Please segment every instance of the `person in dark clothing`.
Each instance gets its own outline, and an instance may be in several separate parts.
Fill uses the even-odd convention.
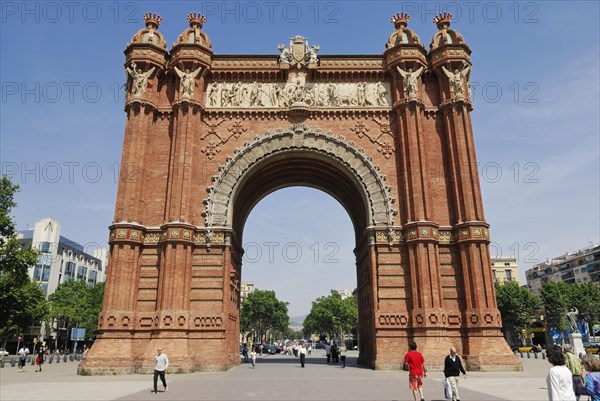
[[[461,401],[458,393],[458,381],[461,372],[466,378],[466,372],[462,365],[460,357],[457,355],[455,346],[450,349],[450,354],[445,358],[444,367],[444,374],[450,385],[452,389],[452,401]]]
[[[339,361],[339,356],[338,349],[335,343],[331,345],[331,353],[332,363],[338,363]]]

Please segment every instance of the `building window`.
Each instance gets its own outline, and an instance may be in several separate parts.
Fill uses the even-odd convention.
[[[44,265],[42,270],[42,274],[41,281],[44,282],[48,282],[49,280],[49,278],[51,266],[47,265]]]
[[[505,266],[510,266],[510,263],[509,262],[505,262],[504,265]]]
[[[66,263],[64,278],[63,280],[64,282],[69,281],[73,279],[75,275],[75,270],[76,266],[74,262],[70,261]]]
[[[35,266],[33,275],[33,279],[36,281],[48,282],[50,273],[51,266],[47,265],[39,265],[39,264]]]
[[[39,283],[40,287],[44,293],[46,295],[47,295],[48,287],[48,283]]]
[[[508,270],[505,270],[506,277],[506,281],[512,281],[512,274],[511,270],[507,269]]]
[[[87,282],[90,287],[95,285],[96,283],[97,272],[93,270],[91,270],[88,275],[88,277]]]
[[[77,281],[85,280],[85,279],[87,271],[87,268],[84,266],[79,265],[77,271]]]
[[[494,283],[497,283],[496,271],[497,270],[493,269],[493,277]]]
[[[40,251],[44,253],[50,253],[51,251],[51,243],[49,242],[41,242],[40,245]]]
[[[36,265],[34,269],[33,278],[36,281],[40,281],[41,279],[41,272],[42,268],[40,265]]]

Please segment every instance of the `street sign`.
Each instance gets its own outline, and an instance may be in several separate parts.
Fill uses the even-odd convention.
[[[36,336],[33,340],[33,343],[36,344],[37,344],[38,340]]]
[[[18,336],[18,341],[21,341],[22,339],[22,337],[20,336]]]
[[[85,339],[86,328],[72,328],[71,331],[71,340],[74,341],[81,341]]]

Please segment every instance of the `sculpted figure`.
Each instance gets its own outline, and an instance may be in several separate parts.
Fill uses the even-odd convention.
[[[280,103],[279,102],[281,95],[281,90],[277,84],[275,84],[271,86],[270,96],[271,98],[271,103],[272,107],[279,107]]]
[[[576,320],[578,315],[578,309],[576,308],[572,308],[571,311],[566,313],[568,320],[569,324],[574,331],[575,333],[579,333],[578,325]]]
[[[387,99],[386,97],[387,91],[380,81],[379,83],[378,81],[376,89],[377,91],[377,101],[378,105],[383,106],[388,105]]]
[[[366,82],[361,82],[357,84],[357,95],[356,99],[359,106],[364,106],[366,102]]]
[[[126,67],[126,74],[132,78],[132,87],[131,92],[136,96],[142,96],[145,92],[149,76],[150,76],[156,67],[153,67],[144,73],[139,67],[138,69],[136,63],[132,63],[130,67]]]
[[[452,72],[446,69],[445,66],[442,66],[442,69],[446,76],[448,77],[450,85],[453,90],[455,97],[464,97],[464,87],[466,76],[470,70],[470,66],[465,66],[460,72],[457,68]]]
[[[193,95],[194,91],[194,81],[197,76],[201,70],[201,66],[192,72],[188,69],[185,70],[185,72],[182,71],[175,66],[174,68],[177,74],[180,78],[180,94],[184,97],[189,97]]]
[[[218,93],[217,89],[217,85],[215,83],[211,83],[208,87],[207,92],[208,106],[211,107],[217,107]]]
[[[316,63],[318,62],[317,53],[318,52],[320,48],[318,45],[314,45],[308,50],[309,56],[309,63]]]
[[[285,46],[285,45],[281,44],[277,47],[280,51],[281,52],[279,60],[280,63],[289,63],[290,50]]]
[[[423,65],[419,69],[413,72],[412,68],[409,68],[407,71],[403,70],[399,67],[397,67],[397,70],[403,78],[405,96],[408,98],[413,98],[417,96],[418,90],[418,78],[423,70]]]

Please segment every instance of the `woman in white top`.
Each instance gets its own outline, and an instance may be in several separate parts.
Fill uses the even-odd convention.
[[[573,388],[572,373],[565,365],[565,357],[561,350],[552,349],[548,354],[548,362],[553,365],[550,369],[546,379],[548,387],[548,397],[549,401],[576,401],[576,397]]]

